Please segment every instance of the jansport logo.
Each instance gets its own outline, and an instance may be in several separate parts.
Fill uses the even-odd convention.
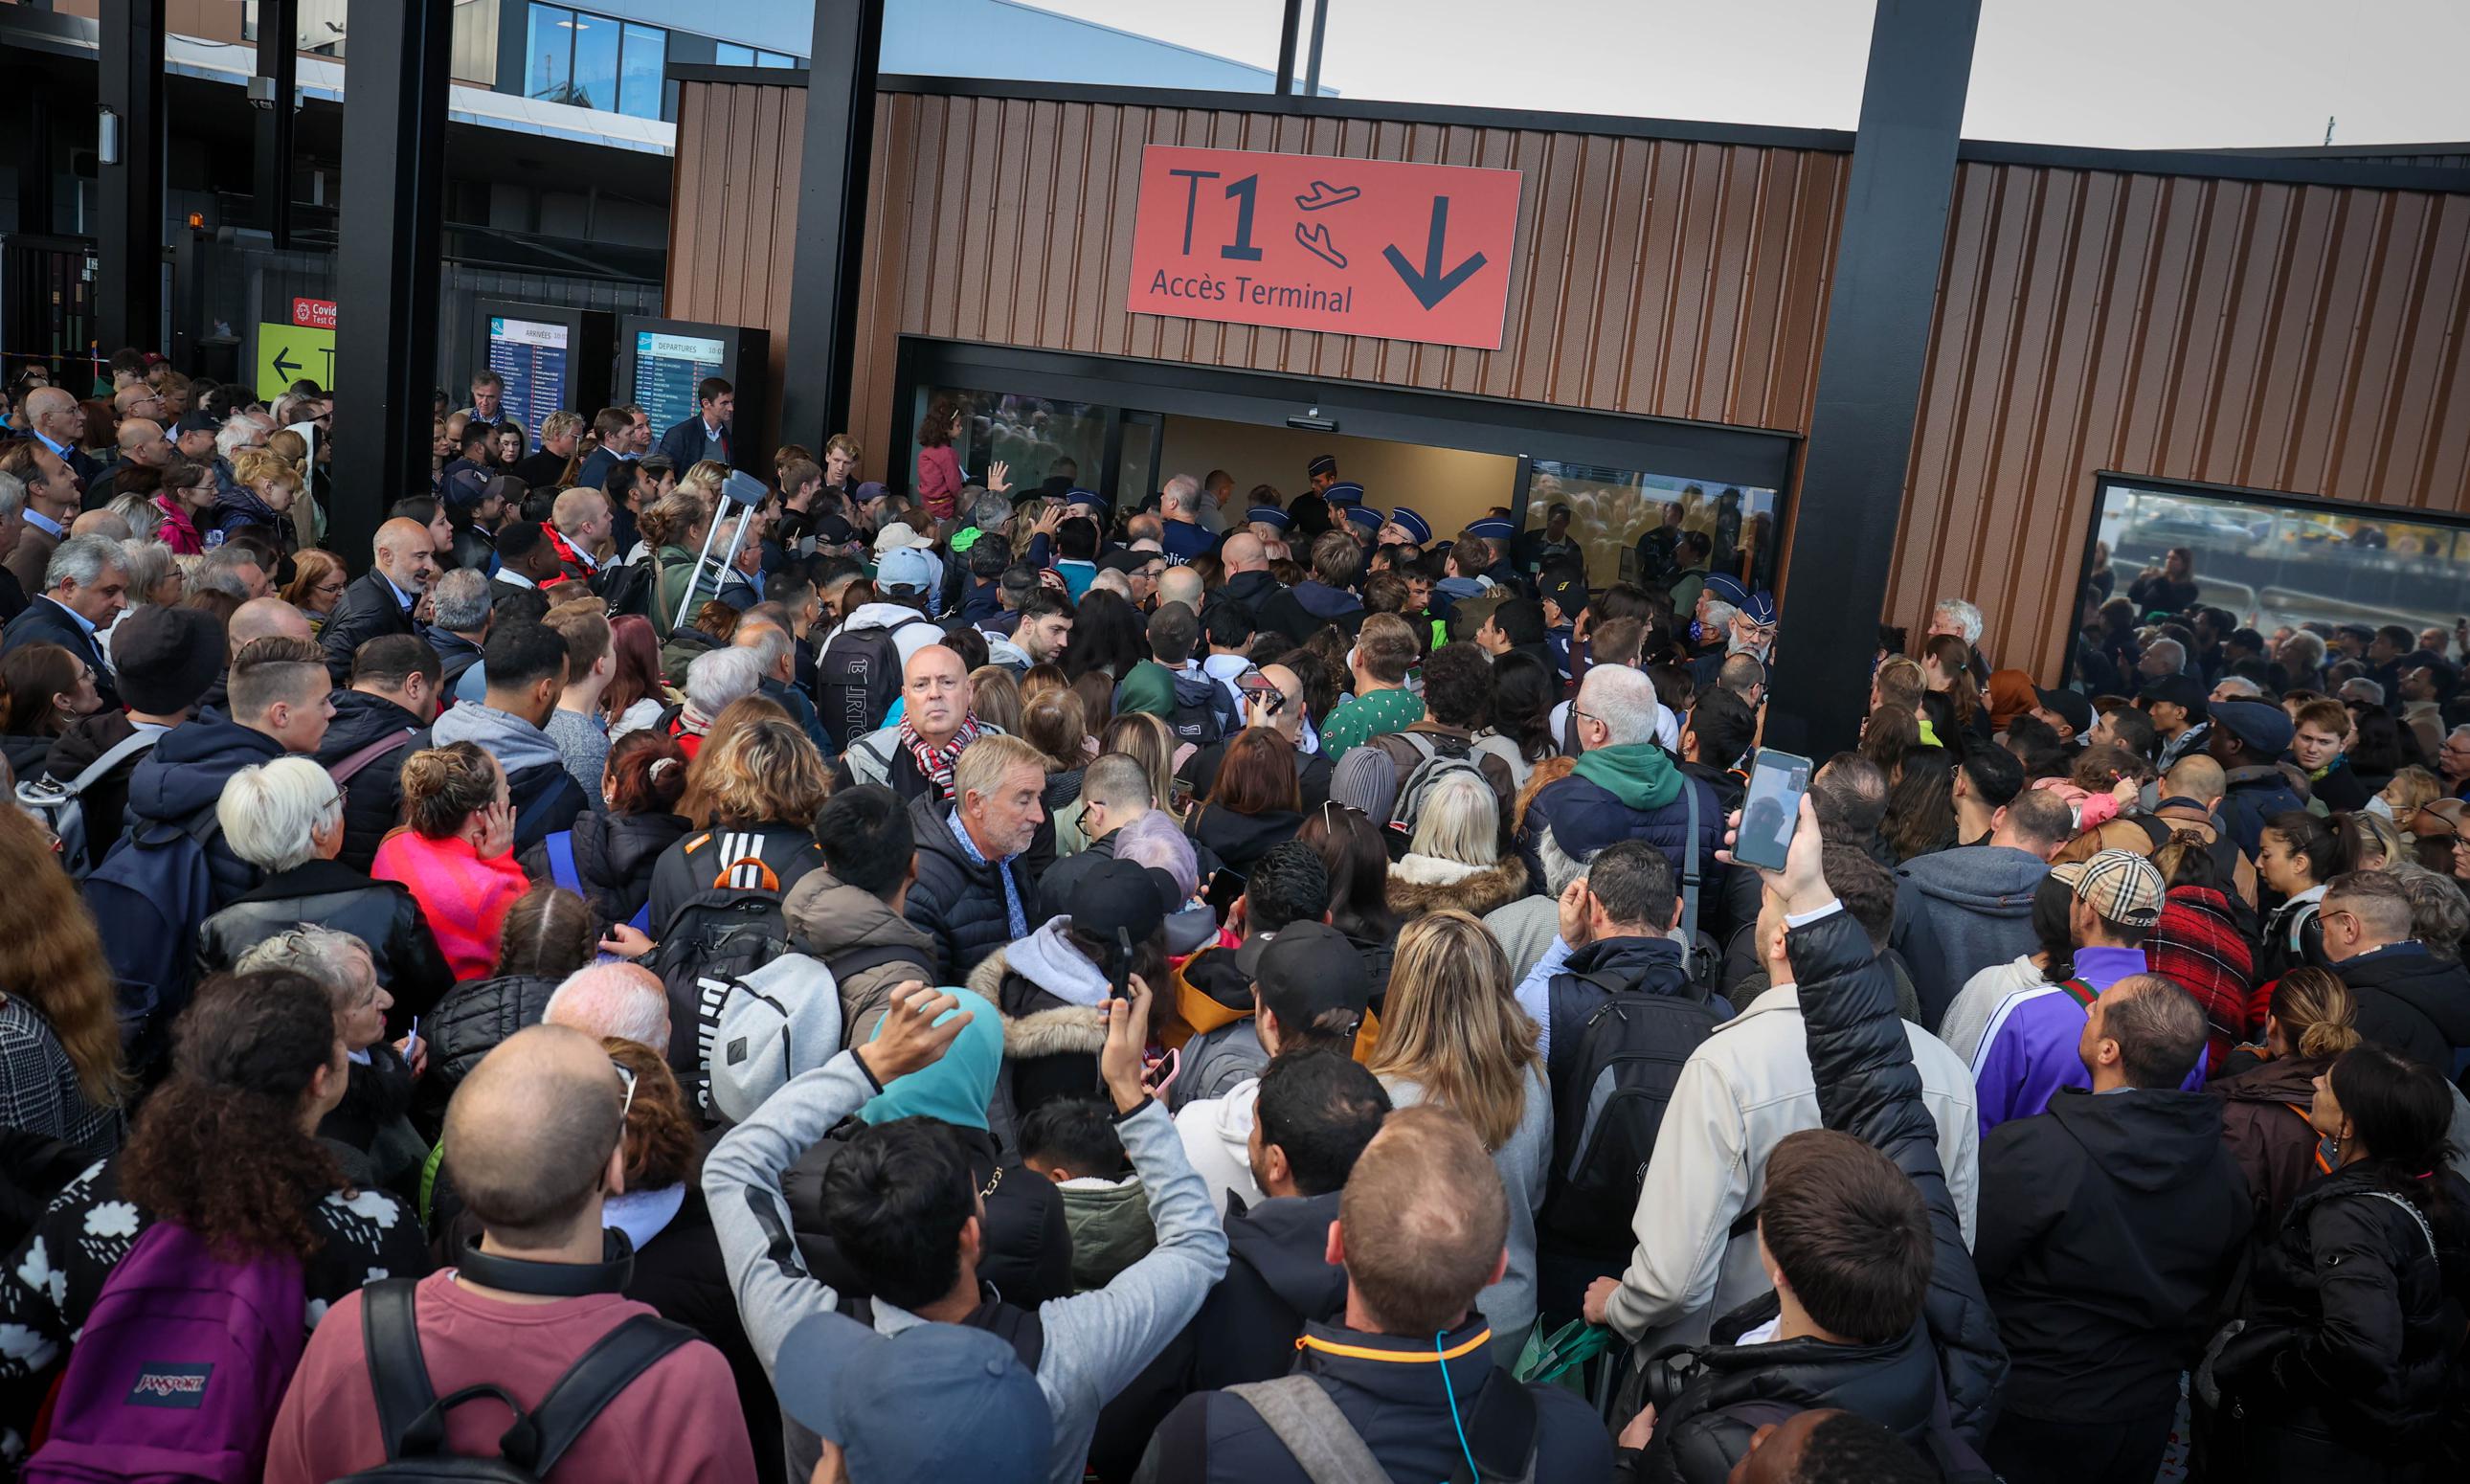
[[[128,1404],[149,1406],[195,1409],[202,1405],[206,1386],[214,1367],[210,1364],[167,1364],[150,1365],[141,1370],[128,1398]]]

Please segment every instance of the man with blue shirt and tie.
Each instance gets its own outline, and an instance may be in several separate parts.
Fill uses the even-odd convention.
[[[374,538],[372,569],[351,583],[319,634],[330,674],[347,681],[359,647],[368,640],[389,635],[419,632],[412,611],[435,576],[433,545],[427,525],[405,518],[384,522]]]
[[[75,397],[61,388],[46,386],[31,391],[24,400],[24,410],[31,435],[69,469],[82,487],[101,474],[103,465],[80,450],[79,441],[86,433],[84,410]]]
[[[117,710],[121,703],[95,633],[112,623],[126,606],[128,582],[127,558],[119,543],[107,537],[90,535],[67,539],[52,553],[46,569],[43,592],[0,634],[0,654],[40,641],[58,645],[85,662],[92,671],[105,709]]]

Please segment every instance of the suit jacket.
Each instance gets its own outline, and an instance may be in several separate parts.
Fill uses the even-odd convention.
[[[339,689],[347,684],[355,654],[361,643],[383,636],[417,633],[410,615],[396,599],[392,586],[383,574],[374,568],[351,582],[319,634],[333,684]]]
[[[97,686],[105,709],[117,710],[123,706],[100,644],[86,633],[74,614],[46,594],[32,600],[25,612],[0,631],[0,654],[12,651],[34,642],[55,643],[86,661],[95,673]]]
[[[707,438],[700,411],[664,431],[659,445],[659,452],[671,458],[681,478],[690,470],[693,464],[706,458],[715,458],[734,466],[734,429],[724,426],[719,446],[715,449]]]
[[[44,531],[28,522],[24,526],[18,543],[5,563],[6,570],[14,577],[22,592],[30,595],[45,591],[44,576],[50,560],[61,539]]]

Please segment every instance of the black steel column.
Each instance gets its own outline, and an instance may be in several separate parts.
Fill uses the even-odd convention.
[[[367,565],[375,530],[393,500],[429,490],[430,401],[435,377],[442,261],[440,256],[444,135],[449,99],[452,7],[416,0],[353,0],[339,173],[342,187],[338,261],[337,417],[330,546],[360,569]]]
[[[1275,90],[1282,97],[1293,93],[1301,19],[1302,0],[1284,0]]]
[[[291,185],[294,147],[297,61],[297,0],[260,0],[253,100],[257,105],[254,152],[255,224],[270,233],[274,247],[290,247],[291,219]],[[271,91],[271,102],[254,96],[258,91]]]
[[[98,249],[98,334],[104,355],[127,346],[160,349],[163,298],[164,197],[163,175],[164,0],[100,0],[97,104],[110,119],[98,115],[98,131],[112,129],[118,163],[99,162],[96,235]]]
[[[1790,579],[1764,739],[1775,746],[1818,756],[1852,743],[1867,695],[1876,627],[1888,586],[1917,416],[1979,12],[1979,0],[1878,0],[1842,227],[1835,260],[1814,407],[1792,522]]]
[[[865,248],[865,201],[874,128],[884,0],[817,0],[807,86],[802,171],[779,438],[819,448],[830,434],[846,429],[855,352],[857,289]]]

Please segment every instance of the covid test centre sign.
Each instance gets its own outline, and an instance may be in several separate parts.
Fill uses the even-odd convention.
[[[1136,313],[1490,349],[1502,343],[1522,183],[1520,171],[1152,145],[1143,153],[1127,309]]]

